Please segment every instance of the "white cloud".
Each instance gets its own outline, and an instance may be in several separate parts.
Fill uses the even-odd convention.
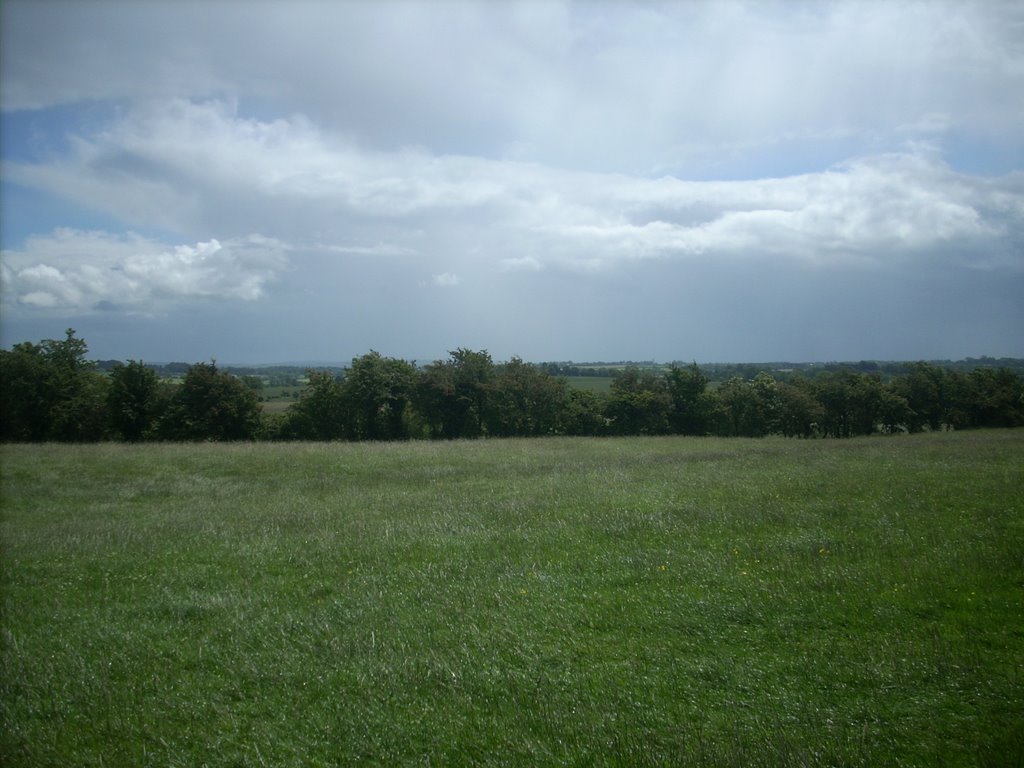
[[[579,343],[616,336],[629,356],[628,337],[649,333],[652,290],[665,296],[662,328],[696,327],[719,306],[731,306],[745,281],[778,275],[776,286],[798,297],[855,276],[861,285],[917,283],[916,309],[932,302],[928,281],[942,279],[1018,293],[1024,269],[1024,177],[1021,173],[1024,75],[1024,4],[1009,2],[689,2],[685,3],[271,2],[36,3],[0,2],[1,104],[5,112],[3,176],[5,214],[16,209],[1,262],[6,320],[88,310],[185,304],[190,312],[199,297],[232,299],[242,337],[264,316],[290,356],[293,335],[341,321],[364,330],[367,347],[384,348],[377,333],[465,342],[466,317],[495,317],[492,328],[473,322],[474,333],[516,334],[526,301],[538,336],[558,326]],[[964,300],[963,317],[992,306],[1012,329],[1021,301]],[[602,325],[606,307],[633,306],[636,326]],[[697,324],[681,322],[680,291],[702,307]],[[448,291],[442,303],[426,288],[458,283],[475,289]],[[79,229],[41,235],[71,223]],[[425,341],[413,354],[434,353]]]
[[[513,271],[517,270],[532,271],[541,271],[543,267],[540,261],[536,258],[532,256],[523,256],[519,257],[505,258],[500,260],[500,264],[503,269]]]
[[[710,182],[559,170],[533,163],[433,154],[419,148],[387,152],[368,150],[321,131],[303,116],[266,122],[239,117],[230,104],[175,102],[132,110],[104,131],[76,138],[71,154],[45,164],[7,163],[3,170],[10,179],[128,219],[132,227],[174,230],[190,238],[211,231],[225,232],[224,247],[212,244],[158,250],[148,246],[143,266],[126,256],[120,267],[122,280],[165,295],[198,295],[210,285],[215,293],[249,299],[261,293],[274,268],[229,266],[245,278],[229,285],[204,277],[203,264],[236,265],[242,253],[251,265],[254,244],[246,238],[255,221],[266,235],[308,251],[414,259],[434,275],[451,274],[452,258],[465,269],[537,271],[547,267],[593,270],[649,258],[786,259],[817,263],[935,258],[991,266],[1022,266],[1013,245],[1024,233],[1024,187],[1021,176],[985,178],[956,173],[933,151],[859,157],[817,173],[746,181]],[[73,304],[76,291],[92,297],[91,278],[80,269],[61,292],[52,284],[45,292]]]
[[[200,298],[253,301],[263,296],[267,284],[287,265],[286,246],[281,242],[257,235],[221,242],[215,239],[191,245],[167,246],[132,234],[117,236],[106,233],[60,229],[50,235],[31,237],[22,250],[3,250],[5,299],[29,306],[74,313],[104,307],[116,307],[134,311],[150,311],[166,302]]]
[[[953,128],[1013,143],[1024,115],[1024,101],[1005,97],[1024,88],[1024,10],[1019,3],[990,1],[957,3],[899,2],[604,4],[559,2],[541,3],[235,3],[4,3],[4,109],[19,109],[92,100],[223,99],[274,106],[276,114],[304,113],[329,130],[347,132],[365,145],[392,151],[401,146],[424,146],[434,153],[463,152],[497,158],[510,155],[568,167],[644,172],[656,167],[684,171],[753,147],[798,145],[829,136],[855,137],[863,149],[894,126],[914,126],[926,135]]]
[[[437,274],[432,277],[432,282],[435,286],[444,288],[457,286],[461,283],[461,279],[457,274],[445,272],[446,273]]]

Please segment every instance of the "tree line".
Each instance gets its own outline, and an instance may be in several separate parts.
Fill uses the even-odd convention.
[[[764,371],[713,383],[696,364],[654,370],[632,366],[616,371],[607,394],[572,388],[565,379],[517,358],[497,364],[487,352],[459,348],[444,359],[421,366],[372,351],[353,359],[347,370],[311,370],[301,396],[282,414],[265,414],[252,387],[212,362],[189,365],[180,381],[167,381],[141,361],[114,364],[103,372],[86,359],[87,344],[69,328],[64,339],[22,343],[0,353],[0,441],[89,441],[374,440],[441,439],[559,435],[682,435],[824,437],[842,438],[869,434],[1024,425],[1024,377],[1006,368],[979,367],[969,371],[951,370],[926,362],[907,364],[906,372],[883,381],[879,373],[847,368],[823,371],[812,378],[792,375],[783,381]]]

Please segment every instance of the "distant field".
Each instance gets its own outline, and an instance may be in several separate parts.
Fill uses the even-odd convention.
[[[273,387],[264,387],[259,393],[263,412],[268,414],[283,413],[296,401],[303,390],[304,386]]]
[[[2,446],[0,761],[4,766],[594,765],[793,766],[1021,765],[1024,744],[1024,430],[825,441],[672,438],[497,440],[455,443]]]
[[[563,378],[565,378],[570,387],[581,390],[604,393],[610,392],[613,377],[583,376],[568,376]]]

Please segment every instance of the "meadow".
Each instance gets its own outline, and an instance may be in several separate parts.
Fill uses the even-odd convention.
[[[604,394],[611,392],[611,387],[614,377],[609,376],[605,377],[593,376],[566,376],[565,379],[570,388]]]
[[[365,765],[998,766],[1024,763],[1024,431],[1002,430],[834,440],[660,438],[499,440],[397,443],[7,445],[2,447],[0,763],[6,766],[303,766]]]

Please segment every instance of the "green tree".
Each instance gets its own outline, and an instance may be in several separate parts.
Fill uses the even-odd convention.
[[[41,341],[38,345],[26,342],[0,354],[0,435],[7,440],[37,441],[42,440],[75,441],[99,440],[105,436],[108,422],[106,408],[106,380],[85,357],[88,350],[85,341],[77,337],[73,329],[67,329],[65,339]]]
[[[494,375],[494,365],[487,351],[476,351],[460,348],[451,352],[448,360],[434,362],[424,367],[417,375],[413,397],[416,409],[428,426],[431,436],[449,439],[481,436],[485,429],[485,417],[489,385]]]
[[[733,436],[762,437],[776,430],[779,408],[779,399],[776,382],[769,374],[761,372],[751,381],[747,381],[738,376],[732,377],[720,385],[716,391],[720,409],[719,434]]]
[[[909,409],[906,425],[909,432],[919,432],[926,428],[938,431],[948,419],[949,377],[947,371],[925,362],[919,362],[911,365],[907,373],[893,381],[890,388],[894,394],[904,399]]]
[[[49,384],[50,366],[40,346],[27,342],[15,345],[11,350],[0,350],[0,437],[6,441],[44,441],[50,436],[52,397]]]
[[[489,386],[487,401],[486,430],[488,434],[498,436],[536,436],[555,433],[561,429],[567,406],[567,387],[565,381],[554,377],[514,356],[509,362],[499,367]]]
[[[704,435],[709,429],[709,409],[710,405],[707,394],[708,379],[695,362],[686,368],[681,368],[673,364],[665,374],[665,380],[671,404],[668,419],[672,433],[688,435]]]
[[[353,439],[390,440],[407,438],[406,412],[412,396],[416,371],[411,363],[399,359],[384,357],[374,350],[354,359],[343,380],[341,388],[346,407],[349,414],[348,433]]]
[[[606,414],[607,396],[593,391],[569,388],[568,393],[565,413],[563,417],[563,427],[566,434],[577,436],[594,436],[601,435],[607,432],[609,428],[609,420]]]
[[[847,369],[823,373],[816,381],[816,395],[824,410],[823,431],[827,436],[842,437],[871,434],[880,418],[882,403],[882,385],[877,375],[860,373]]]
[[[798,377],[789,382],[778,384],[778,428],[783,435],[789,437],[812,437],[824,420],[825,410],[814,394],[812,384],[802,377]]]
[[[110,384],[107,399],[112,426],[123,439],[130,442],[141,440],[153,427],[159,412],[159,379],[155,372],[141,361],[129,361],[127,365],[119,363],[112,368],[109,375]]]
[[[906,399],[891,387],[882,386],[879,406],[879,418],[883,431],[889,435],[907,429],[912,418],[913,412]]]
[[[669,417],[672,401],[664,378],[650,371],[631,366],[619,372],[612,381],[607,407],[608,416],[611,421],[610,429],[614,434],[627,435],[653,435],[664,434],[668,431]]]
[[[175,393],[170,406],[164,416],[161,427],[161,435],[173,439],[227,441],[253,439],[259,431],[262,412],[256,394],[237,377],[221,371],[211,362],[192,365]]]
[[[969,376],[971,386],[969,413],[970,425],[980,427],[1011,427],[1024,426],[1024,378],[1005,368],[993,369],[977,368]]]
[[[345,396],[340,379],[328,371],[317,371],[309,370],[307,374],[308,382],[299,399],[289,407],[283,423],[279,425],[278,434],[285,439],[328,441],[341,439],[346,436],[347,418]]]

